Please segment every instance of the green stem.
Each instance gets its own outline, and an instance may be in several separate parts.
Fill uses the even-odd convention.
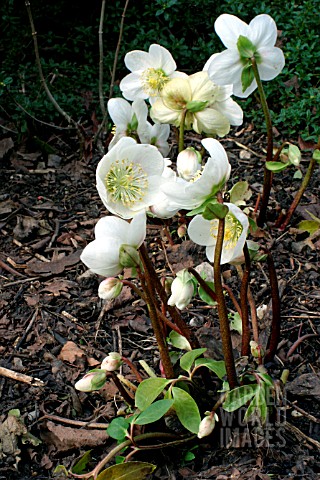
[[[273,137],[272,124],[271,117],[263,87],[255,58],[252,56],[251,61],[253,71],[257,84],[260,97],[261,104],[263,111],[265,119],[267,132],[267,150],[266,161],[273,161]],[[258,226],[262,227],[265,222],[267,209],[272,185],[272,181],[273,177],[272,172],[264,166],[264,179],[261,206],[259,214],[257,221]]]
[[[220,324],[220,332],[221,336],[223,353],[225,361],[227,376],[230,388],[230,389],[234,389],[238,384],[232,347],[230,327],[227,310],[221,278],[221,264],[220,266],[224,235],[225,219],[219,219],[217,238],[214,257],[214,276],[215,292],[217,297],[219,318]],[[220,200],[222,203],[222,198],[220,194]]]
[[[187,111],[188,110],[184,109],[181,115],[180,125],[179,130],[179,154],[183,149],[184,151],[184,139],[185,121]]]
[[[115,456],[125,448],[137,443],[137,442],[152,439],[171,439],[172,441],[167,442],[163,444],[146,446],[147,447],[138,447],[147,449],[162,448],[172,446],[183,443],[195,438],[195,435],[189,436],[186,438],[179,438],[178,440],[176,435],[168,433],[156,432],[151,433],[147,433],[135,436],[131,439],[126,440],[115,447],[105,456],[101,462],[90,472],[82,474],[77,474],[69,472],[73,477],[78,478],[89,480],[90,479],[96,480],[99,473],[106,464]]]
[[[316,160],[313,158],[311,158],[307,171],[302,181],[299,189],[289,209],[285,218],[280,227],[281,230],[284,230],[288,224],[303,195],[308,185],[311,178],[316,165]]]

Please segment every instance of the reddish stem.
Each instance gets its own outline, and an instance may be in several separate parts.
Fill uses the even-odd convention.
[[[267,362],[271,361],[274,357],[276,353],[278,346],[280,338],[281,315],[281,311],[279,290],[277,276],[272,256],[270,252],[268,252],[267,260],[269,273],[271,291],[272,303],[272,317],[271,332],[269,340],[268,350],[264,360]]]

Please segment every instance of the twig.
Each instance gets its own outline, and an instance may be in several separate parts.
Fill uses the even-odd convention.
[[[104,67],[103,63],[104,59],[103,50],[103,25],[105,13],[105,0],[102,0],[101,7],[100,19],[99,32],[98,31],[99,37],[99,53],[100,57],[99,62],[99,99],[101,111],[103,115],[104,118],[106,114],[105,103],[104,105],[103,84],[103,71]]]
[[[49,99],[58,112],[66,119],[68,123],[73,125],[76,129],[78,133],[79,138],[81,147],[83,146],[83,135],[80,127],[78,123],[73,120],[71,116],[66,113],[60,106],[52,94],[47,84],[43,72],[39,52],[37,38],[37,33],[35,29],[31,8],[30,2],[29,0],[25,0],[25,6],[26,6],[30,24],[33,38],[35,55],[36,59],[36,63],[38,68],[40,79],[44,89]]]
[[[13,371],[3,367],[0,367],[0,375],[18,381],[32,385],[33,386],[42,387],[46,384],[44,382],[37,378],[32,377],[24,374]]]
[[[22,277],[24,278],[25,276],[11,267],[9,266],[0,259],[0,268],[4,269],[5,270],[13,275],[17,276]]]
[[[80,421],[68,419],[53,415],[47,414],[45,414],[45,415],[41,417],[36,421],[37,423],[43,420],[47,419],[55,421],[61,423],[63,423],[80,427],[99,429],[103,429],[106,430],[106,429],[109,425],[110,424],[103,423],[99,423],[84,421]]]
[[[301,343],[308,338],[318,337],[319,335],[314,333],[312,334],[306,334],[301,337],[298,338],[293,344],[288,351],[286,356],[287,360],[294,352]]]

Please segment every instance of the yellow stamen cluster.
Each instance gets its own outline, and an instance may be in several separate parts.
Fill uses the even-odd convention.
[[[121,160],[118,160],[112,164],[105,178],[105,186],[114,203],[121,203],[127,207],[132,207],[136,203],[142,201],[148,187],[148,178],[140,164],[136,164],[125,159]]]
[[[223,249],[234,249],[240,237],[243,230],[243,227],[239,220],[232,214],[228,213],[225,218],[225,227],[223,245]],[[215,239],[217,238],[218,230],[218,222],[219,224],[218,218],[210,221],[210,232],[211,236]]]
[[[157,96],[164,86],[170,79],[169,78],[162,69],[148,68],[143,73],[141,77],[144,92],[151,96]]]

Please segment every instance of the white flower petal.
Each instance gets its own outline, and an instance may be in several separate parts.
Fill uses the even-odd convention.
[[[191,221],[188,227],[188,235],[192,241],[199,245],[206,246],[211,246],[215,243],[213,238],[210,233],[210,221],[206,220],[200,215],[196,215]]]
[[[152,44],[149,49],[149,52],[153,68],[157,69],[161,69],[168,75],[169,75],[176,70],[176,64],[170,52],[165,48],[157,44]]]
[[[232,84],[234,85],[239,83],[239,81],[241,85],[241,73],[243,68],[238,51],[235,49],[229,49],[231,50],[226,50],[218,54],[211,62],[209,66],[208,73],[211,80],[215,83],[219,85],[227,85]]]
[[[144,241],[146,234],[146,213],[140,213],[135,215],[129,225],[127,232],[127,239],[126,243],[135,247],[139,248]]]
[[[216,57],[220,53],[216,53],[210,56],[210,57],[205,64],[203,68],[204,71],[208,71],[211,63]]]
[[[225,14],[221,14],[215,22],[214,27],[217,34],[227,48],[236,48],[238,39],[240,35],[247,36],[249,30],[248,25],[237,17],[233,15]]]
[[[124,77],[121,81],[119,86],[121,90],[124,97],[129,100],[135,100],[136,98],[147,99],[149,95],[143,90],[140,78],[140,74],[132,73]]]
[[[129,223],[122,219],[112,216],[108,216],[106,217],[102,217],[97,223],[95,227],[95,238],[98,239],[111,236],[117,237],[125,243]]]
[[[135,50],[126,54],[125,57],[124,61],[127,68],[132,72],[141,72],[153,66],[150,57],[149,53],[144,51],[139,50]]]
[[[252,19],[249,25],[249,38],[254,45],[258,48],[263,46],[264,47],[272,47],[275,45],[277,37],[277,29],[275,21],[269,15],[265,14],[261,14]]]
[[[275,78],[282,70],[285,64],[285,59],[282,50],[276,47],[271,48],[267,47],[263,47],[258,50],[258,52],[261,58],[261,63],[258,64],[258,68],[260,76],[262,80],[271,80]]]
[[[234,126],[238,126],[242,124],[243,122],[243,111],[241,107],[233,100],[229,98],[224,101],[220,102],[216,102],[215,106],[215,110],[219,111],[222,114],[227,118],[230,124]]]
[[[132,116],[132,108],[130,103],[125,100],[121,98],[113,98],[108,101],[107,107],[109,114],[114,124],[121,130],[126,130],[128,123],[130,123]]]
[[[222,137],[226,135],[230,130],[230,124],[226,116],[218,111],[214,108],[207,108],[203,110],[194,114],[193,128],[196,132],[200,134],[204,132],[208,134],[215,134]]]
[[[99,239],[97,239],[87,245],[84,249],[80,257],[82,262],[95,273],[106,277],[118,275],[123,269],[119,262],[119,250],[122,243],[121,240],[116,237],[109,236]]]

